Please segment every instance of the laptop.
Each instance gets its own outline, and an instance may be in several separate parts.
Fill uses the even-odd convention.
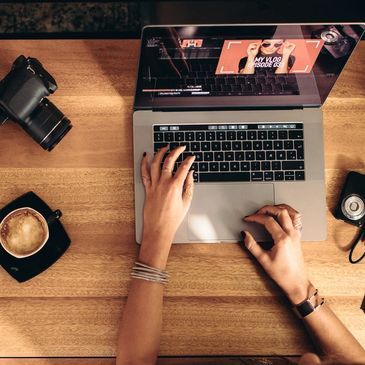
[[[186,150],[175,166],[175,171],[186,155],[195,154],[194,171],[195,186],[192,204],[174,239],[174,243],[207,242],[238,242],[241,230],[249,230],[258,241],[265,242],[270,238],[264,228],[256,224],[244,223],[242,218],[263,206],[285,203],[302,213],[303,240],[312,241],[326,240],[326,213],[322,106],[364,31],[364,26],[360,24],[268,24],[262,25],[194,25],[148,26],[143,29],[133,117],[134,169],[136,240],[140,243],[143,227],[143,211],[144,193],[139,166],[144,150],[151,155],[166,144],[173,148],[184,143]]]

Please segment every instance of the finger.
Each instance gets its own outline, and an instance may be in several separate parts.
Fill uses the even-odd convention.
[[[284,209],[286,209],[294,224],[295,221],[299,221],[301,218],[302,217],[300,213],[296,210],[290,206],[286,204],[278,204],[277,207]]]
[[[243,240],[245,246],[248,251],[261,263],[265,260],[265,257],[267,257],[267,253],[263,250],[248,231],[243,231],[245,235],[245,236]]]
[[[191,167],[195,159],[195,156],[193,155],[188,157],[187,157],[180,166],[176,172],[174,177],[179,184],[181,184],[182,187],[184,182],[185,181]]]
[[[258,214],[265,214],[270,215],[276,218],[281,226],[282,227],[283,227],[286,232],[289,233],[294,229],[293,224],[293,222],[286,208],[282,208],[277,206],[272,206],[268,205],[263,207],[256,212]]]
[[[152,184],[156,184],[159,180],[161,172],[161,168],[160,167],[164,156],[167,151],[169,146],[167,145],[159,150],[155,155],[152,161],[150,170],[151,180]]]
[[[263,225],[266,229],[271,235],[275,242],[279,241],[286,234],[283,229],[279,224],[271,215],[258,214],[248,216],[243,219],[248,222],[252,222],[257,223]]]
[[[151,185],[151,179],[150,172],[149,159],[149,155],[145,153],[144,153],[143,157],[141,161],[141,175],[143,186],[144,184],[145,192]]]
[[[186,146],[179,146],[170,152],[166,158],[163,165],[160,178],[171,178],[174,167],[175,164],[178,158],[181,154],[186,148]]]
[[[182,198],[183,198],[184,203],[189,205],[191,203],[193,195],[194,187],[194,180],[193,176],[194,172],[192,169],[191,171],[189,171],[188,175],[185,181]]]

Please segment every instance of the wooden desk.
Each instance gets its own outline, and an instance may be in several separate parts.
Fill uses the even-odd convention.
[[[62,220],[72,239],[72,245],[65,255],[46,272],[26,283],[19,284],[0,269],[0,357],[33,357],[114,356],[118,323],[128,291],[129,273],[137,251],[134,235],[132,139],[132,110],[139,42],[134,40],[18,41],[0,41],[1,59],[0,70],[1,78],[8,71],[13,60],[21,53],[39,58],[58,82],[59,89],[51,99],[72,121],[74,128],[51,153],[45,152],[16,125],[9,123],[0,128],[0,206],[29,190],[35,191],[54,208],[60,208],[64,214]],[[304,330],[288,308],[281,294],[246,253],[236,244],[195,245],[174,245],[168,266],[172,279],[166,290],[161,355],[296,355],[312,349]],[[365,79],[362,61],[365,54],[365,43],[361,43],[324,106],[327,198],[328,206],[332,210],[347,170],[365,171],[364,141],[365,137]],[[328,211],[328,240],[324,242],[304,242],[303,249],[311,278],[341,319],[365,347],[365,315],[359,308],[365,291],[365,262],[351,266],[343,249],[356,231],[352,227],[336,221]]]

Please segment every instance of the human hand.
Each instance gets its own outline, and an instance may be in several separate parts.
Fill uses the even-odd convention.
[[[291,301],[296,305],[308,297],[308,292],[311,286],[306,270],[301,248],[301,227],[300,214],[288,205],[282,204],[274,206],[265,206],[252,215],[245,217],[244,220],[248,222],[254,222],[265,226],[266,230],[270,233],[274,241],[274,245],[270,251],[266,251],[258,244],[250,233],[245,231],[244,243],[246,247],[257,260],[268,274],[281,288],[286,294]]]
[[[286,41],[285,41],[283,45],[283,56],[287,56],[288,57],[294,50],[296,46],[294,45],[296,44]]]
[[[254,58],[258,54],[259,48],[260,47],[259,43],[251,43],[248,45],[247,52],[248,57],[250,57]]]
[[[189,171],[194,161],[195,156],[191,156],[185,159],[174,175],[172,174],[175,162],[183,151],[185,150],[185,146],[178,147],[169,153],[164,162],[162,169],[160,168],[163,158],[167,151],[167,146],[159,150],[155,155],[150,165],[149,162],[149,156],[145,155],[142,160],[141,165],[141,171],[142,181],[145,189],[144,216],[143,234],[139,259],[143,262],[153,266],[162,268],[166,265],[167,259],[173,238],[178,228],[185,216],[190,206],[193,194],[193,188],[194,184],[193,175],[193,171]]]

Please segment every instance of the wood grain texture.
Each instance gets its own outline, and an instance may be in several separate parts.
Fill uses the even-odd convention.
[[[26,41],[1,41],[2,61],[0,65],[0,75],[4,75],[17,55],[22,54],[38,57],[58,82],[59,88],[51,99],[73,122],[74,128],[51,153],[45,152],[14,124],[8,123],[0,128],[0,207],[30,189],[36,192],[54,208],[62,209],[64,215],[62,220],[72,240],[72,246],[59,261],[45,272],[28,282],[19,284],[0,269],[0,357],[114,356],[118,321],[128,292],[129,273],[138,249],[134,236],[133,168],[132,153],[132,112],[139,41],[118,40]],[[165,292],[164,323],[160,355],[172,356],[197,355],[297,355],[311,348],[303,329],[290,311],[281,293],[249,256],[236,244],[221,244],[207,245],[192,244],[173,246],[168,266],[172,279]],[[312,280],[328,300],[335,311],[365,347],[365,320],[363,312],[359,309],[364,292],[365,263],[354,266],[347,263],[347,248],[355,229],[336,220],[331,214],[347,171],[352,170],[365,173],[365,158],[363,144],[365,133],[364,115],[365,79],[362,61],[365,54],[365,44],[361,44],[349,62],[324,107],[325,157],[326,170],[328,237],[325,242],[303,242],[304,254]],[[53,364],[52,360],[40,359],[35,364]],[[17,359],[0,360],[0,365],[23,364],[2,362]],[[105,364],[96,359],[90,364]],[[105,359],[107,365],[115,360]]]

